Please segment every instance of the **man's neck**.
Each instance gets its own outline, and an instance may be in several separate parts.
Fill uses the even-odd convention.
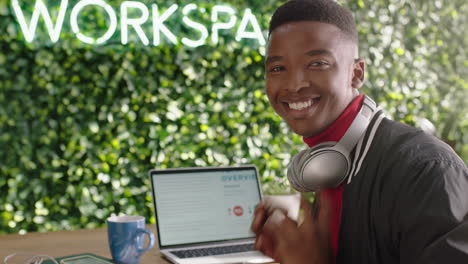
[[[330,141],[334,142],[338,142],[344,135],[357,115],[362,105],[365,96],[361,94],[354,98],[352,102],[348,105],[339,117],[325,130],[318,134],[318,135],[306,138],[304,136],[303,140],[310,148],[321,143]]]

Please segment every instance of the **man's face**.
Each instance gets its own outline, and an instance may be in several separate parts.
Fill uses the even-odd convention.
[[[265,63],[266,81],[266,90],[270,103],[277,113],[284,119],[294,132],[305,137],[314,136],[328,128],[339,116],[358,93],[357,89],[362,85],[362,79],[364,71],[364,65],[361,61],[355,63],[356,44],[342,33],[338,27],[326,23],[306,21],[285,24],[275,29],[271,34],[267,52],[267,58]]]

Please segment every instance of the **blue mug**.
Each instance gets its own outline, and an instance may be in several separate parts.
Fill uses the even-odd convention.
[[[152,232],[145,228],[145,218],[142,216],[112,216],[107,219],[108,239],[111,254],[114,262],[121,264],[135,264],[139,263],[141,255],[150,249],[154,246],[154,236]],[[149,241],[147,247],[143,248],[144,244],[144,235],[148,235]]]

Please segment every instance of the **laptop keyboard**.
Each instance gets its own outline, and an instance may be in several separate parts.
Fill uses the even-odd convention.
[[[245,252],[254,250],[254,246],[253,242],[248,244],[243,244],[226,246],[222,246],[206,248],[199,248],[197,249],[183,250],[172,251],[170,252],[180,258],[200,257],[216,255],[221,255],[233,253]]]

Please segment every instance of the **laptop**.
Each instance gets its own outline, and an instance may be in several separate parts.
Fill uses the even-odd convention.
[[[262,199],[262,195],[257,168],[253,165],[244,165],[242,166],[216,167],[184,168],[155,170],[149,171],[152,190],[159,244],[161,252],[167,259],[174,263],[184,264],[213,263],[261,263],[274,262],[272,259],[253,249],[255,235],[250,229],[255,207]]]

